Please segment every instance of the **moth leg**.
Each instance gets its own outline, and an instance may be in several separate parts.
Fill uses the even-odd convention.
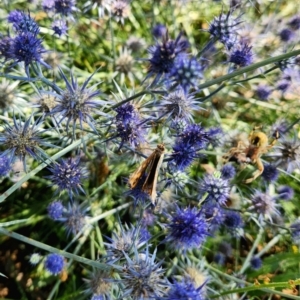
[[[262,162],[260,158],[258,158],[256,162],[256,167],[257,165],[258,170],[254,172],[252,177],[247,179],[247,180],[243,181],[247,184],[252,182],[253,181],[263,173],[264,169],[263,163]]]

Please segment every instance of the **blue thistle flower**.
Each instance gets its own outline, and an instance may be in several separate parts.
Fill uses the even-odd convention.
[[[74,0],[55,0],[54,2],[54,6],[56,13],[60,14],[63,16],[68,16],[72,15],[73,12],[76,11],[76,1]]]
[[[257,270],[261,268],[262,264],[262,262],[261,258],[260,258],[256,256],[255,256],[251,259],[250,264],[252,268],[252,269]]]
[[[202,67],[195,57],[189,58],[185,55],[179,55],[175,60],[171,70],[170,71],[169,77],[174,81],[176,85],[180,85],[185,93],[187,93],[190,87],[195,87],[198,83],[199,79],[203,78],[202,71],[203,71]]]
[[[54,11],[55,9],[55,0],[43,0],[42,3],[42,7],[44,11],[49,12]]]
[[[4,130],[0,134],[0,143],[4,148],[8,148],[1,154],[1,157],[6,156],[9,158],[10,163],[13,163],[17,157],[23,162],[24,169],[26,172],[26,157],[30,156],[38,160],[43,160],[44,158],[48,158],[46,154],[39,146],[56,147],[51,144],[44,141],[39,137],[42,132],[39,128],[42,124],[42,120],[40,118],[31,125],[32,116],[23,123],[21,119],[17,120],[14,116],[13,121],[13,126],[7,123],[3,125]]]
[[[71,73],[71,81],[70,83],[62,71],[60,71],[61,76],[65,82],[67,89],[63,90],[59,88],[59,94],[54,94],[55,99],[58,103],[50,112],[51,115],[58,115],[60,119],[59,118],[58,124],[66,120],[66,127],[68,132],[70,126],[72,126],[73,132],[73,139],[75,135],[76,124],[79,123],[81,131],[83,128],[83,122],[87,123],[96,133],[97,131],[94,125],[95,121],[91,114],[92,112],[97,113],[103,115],[103,113],[98,110],[98,106],[105,104],[105,102],[101,100],[92,99],[97,97],[101,94],[99,90],[94,91],[94,86],[87,88],[87,86],[93,75],[93,74],[84,82],[82,86],[79,86],[76,80]]]
[[[64,217],[60,218],[60,221],[64,222],[64,225],[67,231],[67,235],[71,234],[76,235],[83,230],[83,229],[88,223],[87,216],[87,212],[89,208],[85,206],[77,204],[77,203],[72,201],[72,202],[68,204],[68,206],[63,212],[63,216]]]
[[[286,29],[281,30],[279,34],[279,36],[282,42],[290,42],[295,36],[295,35],[294,31],[288,28],[284,28]]]
[[[290,27],[291,28],[294,30],[296,30],[300,29],[300,15],[295,15],[297,16],[293,16],[288,23],[288,24]]]
[[[64,257],[58,254],[54,253],[52,253],[47,256],[45,260],[44,265],[47,271],[54,275],[60,274],[63,269],[64,265]]]
[[[14,30],[18,33],[26,32],[30,32],[34,34],[35,35],[39,33],[40,29],[37,23],[31,17],[29,13],[27,14],[18,10],[13,10],[8,16],[8,22],[13,24],[13,26]]]
[[[186,94],[182,88],[170,93],[163,97],[158,106],[161,107],[163,114],[168,116],[168,118],[175,119],[183,119],[190,122],[193,122],[192,112],[201,109],[197,101],[192,94]]]
[[[228,180],[225,179],[221,177],[217,177],[209,174],[204,176],[204,178],[200,181],[199,186],[199,196],[200,198],[204,196],[206,197],[205,200],[207,202],[213,201],[217,204],[223,206],[225,205],[230,193],[230,188]]]
[[[119,233],[113,232],[112,234],[112,238],[107,238],[111,243],[103,243],[106,247],[108,261],[112,262],[117,261],[123,259],[125,254],[131,255],[134,249],[139,249],[146,243],[142,239],[140,232],[140,228],[136,228],[132,224],[130,228],[126,223],[124,226],[120,225],[120,229]]]
[[[282,140],[280,144],[281,145],[276,146],[277,153],[276,151],[275,155],[277,159],[276,164],[276,165],[281,167],[285,169],[288,173],[291,173],[295,168],[299,169],[300,167],[300,144],[299,139],[295,136],[294,140],[286,139]]]
[[[241,15],[235,18],[232,15],[232,11],[230,11],[226,14],[222,13],[217,17],[215,17],[213,21],[210,23],[208,31],[210,33],[211,37],[216,39],[218,40],[226,46],[229,50],[232,48],[236,41],[237,31],[240,23],[241,23],[240,19]]]
[[[186,250],[200,247],[201,245],[206,239],[208,235],[208,225],[204,218],[203,212],[198,210],[194,208],[187,207],[186,209],[182,209],[177,206],[175,211],[172,216],[167,227],[168,233],[166,238],[166,242],[171,242],[172,246],[178,249]]]
[[[183,39],[181,34],[177,37],[175,41],[170,39],[169,38],[167,30],[166,33],[162,38],[162,43],[152,46],[148,50],[151,56],[149,60],[150,65],[148,70],[148,74],[146,77],[146,79],[154,75],[155,77],[151,85],[156,85],[159,81],[162,76],[166,74],[169,74],[174,65],[174,61],[179,54],[183,55],[184,52],[188,49],[189,45],[187,41]]]
[[[161,24],[156,24],[152,29],[152,35],[156,38],[158,39],[161,38],[167,34],[167,29],[165,25]]]
[[[83,280],[84,280],[88,288],[85,292],[89,294],[93,294],[92,298],[90,299],[108,300],[110,299],[109,295],[113,286],[112,283],[111,274],[107,271],[105,271],[96,269],[94,270],[89,272],[89,277],[88,279],[84,278]]]
[[[284,186],[280,186],[277,188],[277,192],[280,199],[285,200],[289,200],[293,198],[294,194],[294,190],[289,186],[283,185]]]
[[[164,271],[161,267],[162,262],[157,263],[155,262],[156,256],[156,251],[152,254],[149,253],[148,246],[145,252],[141,253],[138,253],[137,249],[134,249],[134,256],[135,257],[131,258],[125,253],[126,262],[121,269],[119,273],[121,277],[121,282],[123,286],[123,293],[122,298],[130,297],[135,300],[142,299],[159,299],[164,296],[169,285],[164,277]]]
[[[280,213],[277,209],[278,205],[275,200],[275,198],[270,195],[266,193],[263,193],[257,190],[251,199],[253,205],[250,209],[254,210],[259,216],[261,220],[264,216],[271,220],[272,220],[272,215],[280,215]]]
[[[290,225],[290,229],[291,237],[293,241],[293,243],[298,244],[300,244],[300,220],[298,220],[296,221]]]
[[[67,25],[65,20],[56,20],[52,23],[51,27],[55,34],[56,34],[60,37],[66,34],[68,29]]]
[[[240,232],[244,226],[244,223],[240,214],[240,213],[233,211],[228,211],[224,212],[224,220],[223,225],[224,225],[226,229],[234,235],[240,235]]]
[[[58,187],[57,193],[66,189],[71,199],[74,192],[78,195],[80,190],[83,193],[85,193],[81,185],[83,179],[87,178],[86,170],[80,167],[80,158],[69,158],[65,160],[63,158],[59,163],[55,163],[51,168],[48,168],[52,174],[52,175],[45,177],[51,180],[52,185],[57,185]]]
[[[252,46],[249,46],[249,45],[245,43],[240,43],[242,44],[238,44],[231,52],[229,58],[229,62],[233,63],[235,65],[240,67],[244,67],[249,65],[252,64],[253,60]]]
[[[232,179],[235,176],[236,172],[235,168],[231,165],[229,164],[224,165],[221,169],[221,175],[223,179],[228,180]]]
[[[255,92],[256,96],[261,100],[267,100],[271,93],[272,93],[272,89],[269,86],[260,84],[260,85],[257,86]]]
[[[0,176],[6,176],[11,170],[11,162],[10,158],[6,155],[4,153],[4,155],[0,153]]]
[[[276,167],[277,166],[275,166],[271,164],[266,164],[264,167],[263,173],[262,174],[262,178],[266,181],[270,182],[274,182],[278,179],[279,173]]]
[[[54,220],[59,220],[63,215],[64,207],[60,201],[55,201],[51,203],[50,203],[47,208],[48,214],[49,217]]]
[[[206,283],[202,284],[201,286],[197,288],[194,282],[188,277],[184,277],[182,281],[181,282],[174,280],[174,282],[171,286],[170,290],[169,290],[166,298],[163,299],[170,300],[205,300],[206,298],[205,293],[203,289],[204,288]]]
[[[126,141],[127,142],[134,147],[138,146],[139,144],[144,142],[145,140],[144,138],[145,132],[142,126],[142,122],[138,113],[132,104],[127,103],[115,109],[117,113],[115,120],[117,128],[117,133],[121,140],[120,149]]]
[[[173,147],[173,151],[170,156],[169,167],[173,169],[182,171],[191,164],[194,159],[200,156],[198,153],[198,151],[205,148],[208,144],[210,138],[208,132],[205,131],[204,128],[197,124],[190,124],[185,128],[183,132],[179,134],[177,138]]]
[[[1,37],[0,44],[0,58],[4,57],[4,61],[6,61],[12,58],[11,55],[11,49],[13,44],[13,40],[12,38],[8,36],[3,36],[5,37]]]
[[[42,54],[46,52],[42,45],[42,40],[36,37],[36,33],[26,32],[22,32],[12,39],[10,48],[9,52],[9,56],[14,62],[10,67],[10,68],[14,66],[18,63],[23,62],[25,66],[25,70],[28,77],[29,77],[29,65],[36,62],[41,64],[47,68],[52,68],[42,60]]]

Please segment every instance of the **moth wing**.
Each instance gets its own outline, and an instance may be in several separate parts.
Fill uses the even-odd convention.
[[[139,181],[142,176],[146,171],[150,162],[150,160],[152,160],[154,153],[152,153],[145,161],[144,160],[135,172],[129,177],[128,183],[130,188],[132,189],[136,187]]]

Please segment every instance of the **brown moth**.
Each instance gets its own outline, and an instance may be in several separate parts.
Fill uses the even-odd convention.
[[[138,168],[130,177],[128,181],[129,187],[133,190],[138,184],[143,175],[147,172],[147,177],[144,182],[142,187],[142,191],[148,194],[154,206],[155,204],[155,200],[157,195],[156,190],[158,175],[161,164],[162,164],[165,150],[164,144],[158,144],[156,149],[153,152]]]

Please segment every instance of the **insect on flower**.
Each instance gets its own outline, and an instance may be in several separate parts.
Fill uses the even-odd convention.
[[[163,160],[165,149],[164,144],[158,144],[156,149],[153,152],[138,168],[129,178],[128,183],[131,189],[136,188],[146,173],[147,171],[147,176],[144,182],[143,182],[141,190],[150,196],[151,201],[155,206],[155,200],[157,195],[156,190],[158,175],[159,170]]]
[[[248,164],[255,164],[258,170],[253,173],[252,177],[245,180],[245,183],[250,183],[256,179],[257,177],[261,175],[264,170],[263,164],[260,158],[262,154],[266,153],[273,147],[280,136],[278,131],[275,132],[273,141],[269,144],[267,135],[261,131],[257,131],[262,127],[254,127],[249,135],[248,140],[248,144],[243,141],[239,141],[236,147],[231,148],[222,158],[224,164],[230,161],[236,162],[244,167]]]

